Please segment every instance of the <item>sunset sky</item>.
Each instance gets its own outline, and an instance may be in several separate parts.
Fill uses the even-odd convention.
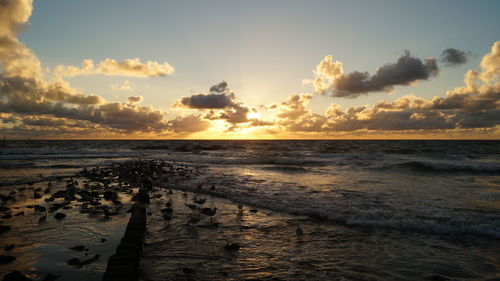
[[[10,138],[126,138],[234,138],[243,139],[266,138],[419,138],[446,139],[465,138],[498,139],[500,135],[500,1],[278,1],[203,1],[136,1],[0,0],[0,134]]]

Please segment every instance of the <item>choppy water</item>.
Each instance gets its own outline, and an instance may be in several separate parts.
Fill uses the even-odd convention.
[[[8,141],[0,144],[0,185],[39,181],[41,177],[52,177],[70,173],[84,166],[104,165],[109,162],[141,158],[183,162],[191,166],[199,166],[197,176],[189,181],[170,183],[173,189],[192,189],[196,184],[215,185],[217,189],[203,191],[217,198],[223,198],[273,212],[268,221],[301,221],[309,229],[323,229],[325,233],[319,241],[333,232],[350,242],[341,243],[341,249],[328,243],[304,244],[311,256],[317,255],[322,260],[330,258],[351,265],[335,267],[335,276],[355,276],[361,279],[381,279],[385,275],[376,275],[377,270],[392,279],[420,279],[427,274],[436,274],[462,280],[500,278],[500,141],[30,141]],[[289,249],[281,258],[293,256],[293,252]],[[356,271],[356,264],[361,273],[349,275],[345,272]],[[309,274],[319,274],[316,267],[312,266]],[[373,259],[365,257],[368,250]],[[284,249],[292,246],[281,245]]]

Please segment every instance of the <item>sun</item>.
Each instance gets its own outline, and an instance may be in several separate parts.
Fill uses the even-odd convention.
[[[250,119],[260,119],[261,117],[261,113],[257,111],[249,111],[251,112],[247,113],[247,118]]]

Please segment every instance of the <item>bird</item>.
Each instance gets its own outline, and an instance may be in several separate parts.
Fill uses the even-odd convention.
[[[299,224],[297,224],[296,231],[296,235],[298,236],[302,236],[304,232],[303,231],[303,230]]]
[[[43,215],[39,217],[38,223],[41,223],[46,221],[46,215]]]
[[[185,206],[192,210],[194,212],[196,209],[197,211],[197,206],[193,204],[185,204]]]

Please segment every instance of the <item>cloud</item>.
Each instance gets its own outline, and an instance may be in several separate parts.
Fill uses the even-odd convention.
[[[468,58],[468,54],[466,52],[458,50],[459,49],[450,48],[446,48],[441,54],[441,61],[445,63],[445,65],[450,66],[454,66],[461,65],[466,63]]]
[[[143,101],[143,97],[141,96],[132,96],[128,98],[128,102],[132,104],[135,103],[141,103]]]
[[[193,109],[205,111],[209,111],[202,117],[207,120],[225,120],[229,125],[228,130],[233,130],[237,128],[239,124],[251,122],[255,126],[264,126],[269,125],[269,123],[255,118],[249,119],[248,116],[252,109],[239,101],[233,91],[228,88],[228,83],[224,81],[209,88],[209,94],[196,94],[188,97],[184,97],[174,102],[173,107]]]
[[[491,52],[483,57],[480,64],[481,70],[482,68],[481,78],[483,81],[498,80],[498,76],[500,73],[500,41],[496,41],[491,48]]]
[[[22,43],[18,41],[17,36],[19,32],[26,24],[32,12],[32,0],[2,0],[0,3],[0,59],[4,77],[15,77],[40,79],[41,73],[41,69],[40,64],[34,53]]]
[[[271,106],[270,109],[275,110],[275,123],[287,131],[315,132],[326,133],[364,131],[370,132],[377,131],[454,130],[477,129],[485,128],[494,129],[500,124],[500,83],[499,79],[500,69],[500,42],[496,42],[493,46],[491,52],[483,57],[480,66],[482,71],[469,70],[464,76],[464,85],[448,91],[444,97],[435,97],[431,99],[425,99],[413,96],[404,96],[392,102],[382,101],[372,106],[357,106],[342,110],[337,104],[331,104],[324,115],[312,113],[307,107],[308,102],[313,96],[309,94],[293,95],[285,102]]]
[[[204,131],[210,127],[210,123],[208,121],[202,120],[202,118],[198,115],[188,115],[190,116],[182,117],[178,117],[170,121],[169,120],[169,125],[175,133],[179,133],[190,132],[190,133]]]
[[[224,93],[219,94],[198,94],[187,97],[183,97],[183,98],[174,102],[174,107],[181,107],[195,109],[221,109],[231,107],[235,105],[233,101],[235,95],[227,95]]]
[[[172,132],[173,129],[167,120],[165,112],[146,106],[139,106],[140,97],[132,97],[129,103],[106,102],[102,97],[93,94],[85,95],[73,88],[58,75],[51,81],[46,80],[41,69],[40,62],[34,53],[17,39],[18,33],[27,22],[31,14],[32,8],[32,0],[0,0],[0,66],[2,71],[0,75],[0,114],[10,116],[2,119],[2,123],[8,123],[7,129],[13,134],[22,135],[31,132],[35,135],[57,136],[52,133],[69,136],[71,131],[92,135],[113,135],[143,133],[159,133]],[[162,65],[154,62],[141,63],[139,59],[125,60],[121,63],[111,59],[107,59],[95,66],[91,61],[85,61],[81,69],[75,68],[62,68],[63,70],[74,71],[74,74],[95,72],[110,75],[149,76],[164,76],[172,73],[173,69],[166,63]]]
[[[435,59],[431,58],[423,59],[415,58],[410,55],[409,51],[405,51],[405,53],[394,63],[387,64],[377,69],[375,74],[371,75],[367,72],[363,72],[355,71],[344,75],[342,62],[334,61],[332,56],[326,56],[324,60],[316,67],[314,80],[310,81],[313,85],[316,92],[324,95],[328,94],[335,97],[356,97],[362,94],[367,94],[371,92],[391,92],[395,86],[400,85],[404,86],[413,84],[421,80],[426,80],[438,74],[439,70]]]
[[[139,58],[127,59],[120,61],[111,58],[107,58],[95,65],[94,64],[93,60],[89,59],[83,60],[81,67],[59,65],[55,67],[54,71],[57,75],[69,77],[81,75],[93,75],[98,74],[137,77],[160,77],[172,75],[174,72],[174,68],[167,62],[161,63],[154,61],[148,61],[143,64]]]
[[[225,93],[229,91],[230,91],[228,87],[228,83],[224,81],[221,82],[211,87],[210,87],[209,91],[212,93]]]
[[[111,89],[115,91],[133,91],[135,87],[130,81],[126,80],[121,84],[117,83],[111,84]]]

